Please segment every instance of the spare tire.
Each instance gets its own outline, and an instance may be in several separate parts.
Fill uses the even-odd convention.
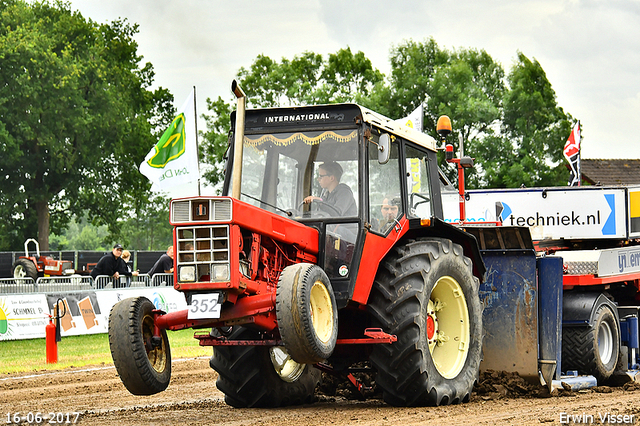
[[[301,263],[287,266],[280,275],[276,295],[276,314],[278,322],[278,327],[284,346],[293,360],[301,364],[311,364],[323,361],[330,357],[336,345],[338,329],[338,319],[336,302],[331,284],[325,272],[317,265],[306,263]]]

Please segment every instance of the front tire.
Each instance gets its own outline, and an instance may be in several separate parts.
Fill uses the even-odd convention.
[[[13,277],[17,279],[22,278],[32,278],[36,283],[38,276],[38,271],[36,266],[33,261],[29,259],[22,258],[15,261],[13,265]]]
[[[374,345],[370,360],[377,371],[376,384],[383,390],[384,400],[391,405],[402,406],[445,405],[469,401],[472,389],[478,377],[482,342],[482,308],[478,293],[479,281],[472,273],[472,261],[463,254],[462,247],[446,239],[434,238],[411,240],[394,248],[381,263],[372,290],[369,306],[375,325],[398,337],[398,341],[390,345]]]
[[[152,312],[155,308],[152,302],[144,297],[124,299],[115,305],[110,312],[108,332],[110,348],[115,367],[125,387],[134,395],[153,395],[166,389],[169,383],[171,374],[171,356],[169,343],[166,330],[161,330],[161,338],[158,346],[152,342],[154,330],[154,318]]]
[[[210,361],[210,365],[219,375],[216,385],[225,395],[225,403],[237,408],[251,408],[255,407],[270,408],[293,405],[299,405],[314,402],[314,391],[321,378],[321,372],[309,364],[300,364],[288,357],[286,349],[280,347],[250,346],[237,345],[239,346],[215,346]],[[239,326],[234,328],[229,337],[230,340],[256,340],[260,337],[257,332]]]
[[[562,334],[562,371],[576,370],[581,373],[593,375],[600,385],[608,380],[615,371],[620,349],[620,332],[616,318],[609,305],[603,303],[596,308],[593,325],[589,327],[563,327]]]

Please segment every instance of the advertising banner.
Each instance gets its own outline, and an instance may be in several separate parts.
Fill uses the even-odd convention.
[[[26,339],[40,337],[44,337],[45,333],[45,327],[48,322],[49,309],[47,305],[47,300],[44,294],[27,294],[19,296],[0,296],[0,340]]]
[[[529,226],[533,240],[556,239],[582,239],[627,238],[627,223],[626,188],[581,187],[571,188],[553,187],[555,188],[535,188],[492,190],[476,190],[468,191],[468,199],[466,203],[466,220],[472,222],[501,221],[506,226]],[[444,218],[448,222],[457,222],[459,217],[458,193],[443,195]]]
[[[177,291],[171,287],[151,287],[149,288],[127,288],[103,290],[91,290],[52,294],[35,294],[0,296],[0,340],[11,340],[37,338],[45,337],[45,327],[48,322],[49,315],[60,315],[61,335],[66,336],[90,334],[107,333],[108,329],[108,319],[111,309],[118,301],[133,297],[144,296],[151,300],[156,308],[168,312],[188,309],[183,293]]]

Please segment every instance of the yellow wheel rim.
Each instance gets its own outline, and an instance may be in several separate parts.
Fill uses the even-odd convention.
[[[305,364],[298,363],[291,358],[287,350],[283,347],[270,347],[270,358],[276,372],[282,380],[290,383],[296,381],[302,374],[304,372]]]
[[[165,341],[163,338],[160,347],[154,348],[151,342],[154,330],[154,320],[152,316],[148,315],[143,318],[142,325],[143,339],[148,359],[152,367],[157,373],[163,373],[167,366],[167,359]]]
[[[330,295],[325,285],[320,281],[316,281],[311,288],[310,297],[310,306],[312,325],[316,335],[319,340],[326,344],[329,342],[333,334],[334,323],[333,308]]]
[[[469,315],[465,296],[458,282],[450,276],[444,276],[437,281],[432,291],[427,309],[427,339],[429,343],[429,348],[435,367],[444,378],[451,379],[456,377],[463,368],[468,355],[470,339],[470,330]]]

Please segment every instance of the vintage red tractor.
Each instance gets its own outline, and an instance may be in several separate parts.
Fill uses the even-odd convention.
[[[164,390],[170,382],[171,354],[166,330],[201,329],[194,338],[214,348],[210,366],[218,372],[217,386],[226,396],[226,403],[236,407],[272,407],[311,402],[322,371],[342,375],[362,390],[353,373],[364,369],[373,375],[387,402],[399,406],[452,404],[467,401],[478,376],[482,353],[482,307],[477,290],[486,270],[474,236],[442,221],[441,185],[436,156],[436,139],[354,104],[244,110],[244,94],[234,83],[240,106],[232,116],[232,133],[223,196],[201,196],[172,200],[170,211],[175,250],[175,288],[185,294],[189,308],[180,312],[163,313],[144,297],[125,299],[114,306],[109,318],[109,339],[114,363],[125,386],[133,394],[152,394]],[[331,201],[338,181],[343,195],[354,197],[344,203]]]
[[[57,260],[50,256],[41,255],[38,241],[34,239],[27,239],[24,244],[25,250],[25,256],[21,256],[13,263],[13,278],[32,278],[35,282],[39,276],[64,276],[71,275],[75,273],[72,262],[64,260]],[[35,256],[30,255],[28,249],[29,243],[35,244]]]

